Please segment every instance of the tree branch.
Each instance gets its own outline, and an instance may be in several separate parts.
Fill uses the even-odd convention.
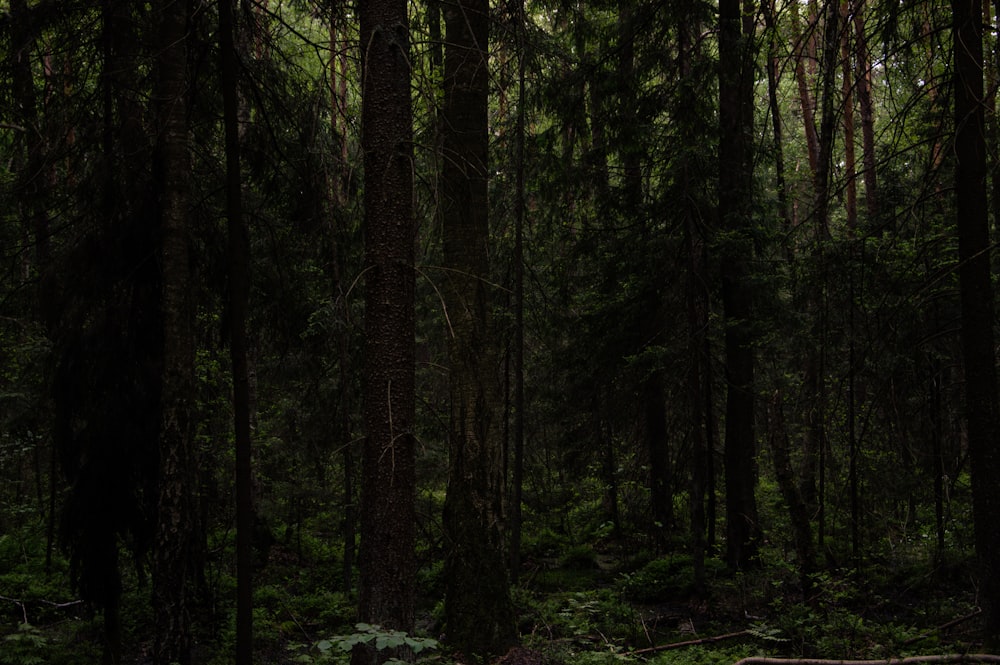
[[[631,656],[648,654],[690,646],[706,644],[742,636],[749,634],[745,629],[740,631],[680,642],[660,645],[641,649],[630,652],[626,655]]]
[[[750,657],[738,660],[732,665],[917,665],[955,663],[1000,663],[1000,655],[988,654],[940,654],[938,655],[926,655],[897,658],[858,660],[821,659],[807,658],[792,658]]]

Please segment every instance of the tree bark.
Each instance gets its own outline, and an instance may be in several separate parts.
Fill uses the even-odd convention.
[[[519,0],[516,13],[517,65],[517,106],[515,148],[516,189],[515,194],[515,237],[513,261],[514,265],[514,320],[515,331],[513,361],[514,383],[514,405],[512,489],[510,505],[510,568],[512,581],[517,581],[520,570],[524,457],[524,431],[525,415],[524,374],[524,232],[526,213],[525,165],[526,97],[525,90],[526,68],[524,0]]]
[[[792,253],[790,238],[793,228],[792,216],[788,201],[788,190],[785,176],[783,127],[778,98],[778,91],[780,67],[777,48],[779,37],[774,17],[775,13],[774,0],[767,0],[761,5],[766,27],[769,33],[767,58],[768,100],[772,125],[775,166],[775,188],[777,192],[778,205],[783,227],[783,249],[786,260],[791,261]]]
[[[871,225],[877,222],[879,206],[876,165],[874,110],[872,95],[872,64],[868,49],[863,16],[865,3],[851,1],[853,12],[853,21],[855,41],[855,56],[856,88],[861,119],[862,137],[862,159],[867,223]]]
[[[792,36],[795,41],[794,49],[795,65],[795,75],[799,97],[799,101],[803,119],[810,169],[810,173],[816,174],[819,160],[819,138],[815,122],[815,105],[809,90],[805,58],[807,40],[802,34],[799,3],[790,3],[792,27]],[[813,26],[808,26],[809,37],[808,41],[812,43]]]
[[[159,440],[159,506],[153,557],[153,603],[156,629],[154,659],[156,665],[189,665],[191,653],[189,605],[194,581],[192,574],[193,530],[197,515],[193,449],[194,436],[193,399],[195,392],[193,318],[188,217],[188,204],[190,159],[187,120],[187,38],[188,4],[185,0],[163,0],[154,6],[159,18],[160,49],[157,56],[158,77],[154,90],[158,121],[157,174],[161,231],[162,303],[164,336],[161,428]]]
[[[994,339],[994,295],[991,280],[990,249],[986,181],[986,157],[984,110],[982,0],[953,0],[954,114],[955,128],[954,151],[956,162],[955,182],[961,313],[961,344],[966,379],[965,390],[967,433],[971,472],[976,551],[981,575],[985,638],[988,647],[1000,646],[1000,520],[995,519],[1000,512],[1000,433]]]
[[[517,641],[504,550],[502,448],[495,408],[499,387],[499,366],[490,323],[491,307],[488,254],[488,67],[489,3],[485,0],[458,0],[443,3],[445,22],[443,176],[444,293],[449,331],[450,388],[449,477],[444,516],[447,551],[445,565],[445,619],[449,644],[472,660],[500,654]]]
[[[855,145],[855,105],[854,84],[852,80],[851,31],[847,28],[850,17],[850,0],[840,0],[840,21],[845,28],[841,32],[841,57],[844,141],[845,183],[845,204],[848,232],[853,236],[856,231],[858,219],[857,204],[856,154]]]
[[[750,137],[752,122],[752,92],[746,34],[743,25],[743,14],[740,0],[719,0],[720,39],[720,90],[719,213],[723,237],[720,243],[727,388],[725,448],[727,563],[733,570],[747,567],[756,554],[759,528],[755,494],[756,477],[755,400],[754,369],[753,298],[748,261],[752,255],[750,201]]]
[[[371,0],[360,4],[362,57],[362,145],[364,153],[365,317],[364,419],[366,428],[361,488],[360,621],[412,633],[414,621],[415,564],[415,448],[413,425],[415,410],[415,303],[413,186],[412,175],[412,114],[410,92],[409,25],[405,0]],[[360,647],[353,652],[352,664],[375,663],[406,654]]]

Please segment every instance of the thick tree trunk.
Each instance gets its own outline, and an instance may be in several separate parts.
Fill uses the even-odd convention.
[[[448,640],[456,650],[474,660],[503,652],[517,640],[509,590],[502,517],[503,479],[502,449],[495,409],[499,390],[499,368],[490,322],[491,305],[487,247],[488,239],[488,71],[487,58],[489,7],[487,0],[460,0],[443,4],[446,28],[444,71],[443,237],[446,270],[444,294],[449,332],[450,385],[449,478],[444,517],[447,551],[445,565],[445,617]]]
[[[965,387],[967,431],[972,483],[976,551],[979,559],[987,645],[993,647],[1000,645],[1000,520],[996,519],[1000,511],[1000,431],[994,338],[994,295],[991,281],[990,250],[986,182],[986,147],[984,137],[982,0],[953,0],[955,132],[957,228],[959,245],[959,277],[962,333],[961,338],[966,381]]]
[[[750,233],[750,137],[752,121],[752,92],[748,60],[747,43],[740,0],[720,0],[719,9],[720,32],[720,117],[719,178],[721,231],[725,237],[720,243],[723,306],[725,323],[725,349],[727,388],[725,454],[727,562],[732,569],[747,567],[756,554],[759,529],[755,495],[756,474],[755,399],[754,371],[755,357],[752,327],[753,301],[749,264],[753,251]]]
[[[161,229],[162,300],[164,341],[158,518],[153,557],[153,598],[156,632],[154,658],[157,665],[190,664],[190,600],[195,581],[191,574],[194,531],[197,516],[193,445],[194,441],[193,398],[195,392],[193,319],[188,218],[188,202],[190,159],[187,120],[187,36],[188,4],[183,0],[164,0],[157,5],[161,43],[157,59],[158,77],[154,91],[158,118],[157,175]]]
[[[412,117],[410,91],[409,31],[406,0],[371,0],[360,4],[363,90],[362,131],[365,181],[365,357],[364,418],[366,428],[361,489],[360,620],[412,633],[414,621],[415,561],[415,447],[413,425],[415,410],[415,292],[414,253],[415,231],[412,203]],[[395,654],[356,647],[352,660],[353,664],[381,662]]]

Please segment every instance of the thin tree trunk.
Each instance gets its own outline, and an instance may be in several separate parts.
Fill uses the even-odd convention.
[[[788,435],[784,424],[783,405],[780,391],[776,391],[772,398],[769,411],[769,439],[776,480],[789,511],[798,562],[800,582],[803,598],[809,599],[812,588],[812,574],[816,569],[815,550],[807,506],[802,497],[797,484],[790,457]]]
[[[689,358],[687,389],[690,418],[689,439],[691,450],[690,502],[690,526],[695,584],[698,593],[704,593],[706,582],[705,569],[707,524],[706,501],[713,452],[710,447],[712,424],[709,402],[711,371],[707,350],[710,300],[704,223],[697,205],[700,195],[700,174],[687,159],[681,165],[681,193],[683,200],[683,220],[688,269],[686,290]],[[695,37],[702,29],[701,22],[687,12],[678,14],[678,75],[688,89],[697,89],[699,81],[693,79],[695,71],[695,58],[700,56]],[[690,102],[690,98],[684,97],[678,112],[678,122],[683,123],[683,130],[696,137],[709,135],[713,128]],[[690,9],[690,3],[681,2],[678,7]]]
[[[779,62],[777,48],[779,37],[774,19],[774,0],[767,0],[761,4],[765,22],[769,35],[767,61],[768,92],[769,110],[772,122],[773,144],[775,163],[775,187],[777,191],[779,213],[783,223],[783,246],[786,260],[791,261],[792,252],[790,240],[793,226],[788,200],[788,190],[785,175],[784,152],[784,144],[781,112],[778,100],[779,70]]]
[[[332,188],[329,211],[331,243],[330,258],[332,277],[332,292],[344,321],[350,320],[350,310],[343,281],[340,252],[340,221],[344,216],[344,207],[347,203],[348,154],[347,95],[348,63],[348,40],[341,38],[342,23],[346,20],[335,7],[330,17],[330,48],[331,132],[339,149],[338,171],[327,175],[328,185]],[[356,452],[351,430],[351,366],[349,350],[349,332],[341,329],[336,338],[340,389],[340,398],[336,412],[335,440],[342,449],[343,479],[342,501],[343,507],[342,527],[343,547],[341,585],[346,594],[352,589],[357,537],[357,516],[355,482],[356,466]]]
[[[792,28],[792,36],[794,41],[795,75],[799,97],[800,109],[802,113],[810,168],[810,173],[814,174],[818,171],[819,155],[819,138],[814,118],[815,112],[815,106],[810,91],[805,59],[805,54],[807,41],[812,42],[813,26],[808,26],[808,40],[802,33],[798,1],[790,4]]]
[[[446,31],[444,61],[443,224],[445,275],[443,291],[449,329],[450,395],[448,488],[443,511],[447,551],[445,563],[445,617],[450,645],[467,657],[476,659],[505,652],[516,640],[503,527],[503,465],[499,423],[495,409],[499,387],[499,364],[495,344],[491,334],[488,249],[488,69],[489,3],[485,0],[459,0],[443,4]]]
[[[228,253],[229,273],[230,347],[232,366],[236,493],[236,545],[237,603],[235,656],[237,665],[249,665],[253,661],[252,566],[253,561],[252,540],[254,517],[252,482],[248,346],[246,326],[249,301],[249,240],[242,209],[242,185],[239,122],[239,68],[234,36],[233,0],[218,0],[220,64],[225,134],[226,173],[226,210],[229,245]]]
[[[862,156],[866,212],[869,226],[877,222],[879,206],[876,165],[874,105],[872,97],[872,65],[867,44],[863,14],[865,3],[851,0],[853,8],[853,19],[855,43],[855,57],[856,87],[861,118],[863,158]]]
[[[511,580],[516,583],[520,569],[524,456],[524,433],[525,411],[524,384],[524,249],[523,245],[526,207],[525,175],[526,105],[527,101],[525,93],[526,58],[524,37],[526,28],[523,0],[519,0],[517,7],[517,42],[518,86],[515,150],[516,187],[515,198],[514,295],[515,334],[514,345],[514,424],[513,431],[514,445],[510,529],[510,560]]]
[[[844,155],[846,182],[845,187],[845,198],[846,220],[849,234],[853,236],[856,231],[858,218],[857,199],[854,102],[850,40],[851,31],[845,28],[841,33],[841,53],[844,143]],[[850,19],[850,0],[840,0],[840,18],[843,26],[847,26]]]
[[[12,0],[10,4],[11,35],[9,61],[11,69],[12,88],[11,93],[18,111],[14,118],[19,126],[11,165],[16,177],[14,191],[24,236],[34,238],[34,268],[38,276],[37,312],[49,339],[53,339],[58,322],[58,313],[54,305],[49,218],[44,206],[43,193],[46,187],[42,177],[44,145],[43,128],[39,126],[31,59],[36,43],[26,0]],[[48,504],[46,513],[47,532],[45,571],[50,572],[55,539],[57,476],[56,450],[54,444],[50,451]],[[39,446],[43,439],[37,439],[35,452],[38,460],[37,483],[41,494],[41,467]],[[40,509],[44,504],[40,493],[39,498]]]
[[[829,223],[830,190],[836,122],[834,95],[838,55],[840,48],[840,13],[837,0],[826,0],[826,14],[824,20],[823,59],[821,72],[822,78],[821,119],[816,169],[813,173],[815,198],[814,213],[818,241],[830,238]]]

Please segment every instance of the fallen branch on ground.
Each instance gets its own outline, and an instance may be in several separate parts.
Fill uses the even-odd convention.
[[[745,630],[741,631],[691,640],[655,646],[641,649],[629,652],[625,655],[631,656],[647,654],[679,648],[716,642],[750,634]]]
[[[955,619],[907,640],[902,643],[905,646],[913,644],[935,633],[943,631],[965,622],[980,615],[982,611],[979,607],[976,610],[969,614]]]
[[[882,659],[850,660],[803,658],[748,657],[737,661],[732,665],[924,665],[931,664],[938,665],[948,663],[1000,663],[1000,655],[988,654],[940,654],[938,655],[929,655]]]

